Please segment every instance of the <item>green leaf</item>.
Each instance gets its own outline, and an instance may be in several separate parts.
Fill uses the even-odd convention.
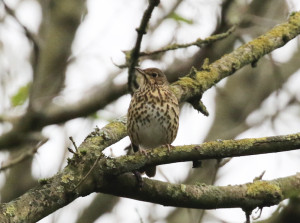
[[[193,24],[193,21],[189,19],[187,19],[181,16],[174,12],[172,13],[168,16],[168,18],[173,19],[176,21],[181,22],[183,22],[189,24]]]
[[[27,99],[29,94],[29,90],[31,83],[27,83],[27,84],[19,88],[18,92],[11,97],[11,103],[13,107],[19,106],[24,104],[24,103]]]

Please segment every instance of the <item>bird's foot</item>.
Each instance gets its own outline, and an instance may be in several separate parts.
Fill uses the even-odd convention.
[[[140,147],[139,152],[142,156],[143,155],[148,156],[149,151],[145,150],[147,149],[141,149]]]

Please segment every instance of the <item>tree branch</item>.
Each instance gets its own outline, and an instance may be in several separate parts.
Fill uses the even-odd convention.
[[[285,199],[295,196],[300,193],[300,174],[298,174],[284,178],[280,178],[269,181],[255,181],[252,183],[238,185],[222,186],[205,185],[205,184],[196,185],[174,184],[143,178],[144,184],[140,191],[137,189],[135,177],[131,175],[127,174],[109,180],[109,183],[99,186],[97,190],[101,192],[109,193],[118,196],[125,197],[148,202],[160,204],[166,206],[171,206],[189,208],[205,209],[228,208],[235,208],[239,207],[245,210],[251,211],[257,207],[264,207],[274,205]]]
[[[28,147],[30,148],[25,147],[25,152],[18,156],[11,159],[5,161],[1,163],[0,171],[2,171],[12,167],[13,166],[18,164],[34,156],[40,147],[48,141],[49,140],[45,138],[44,140],[38,142],[38,144],[34,146],[33,145],[29,146]]]
[[[24,125],[28,128],[26,134],[22,131],[20,129],[14,128],[9,132],[0,136],[0,150],[7,149],[7,147],[13,147],[25,142],[31,141],[32,137],[27,133],[34,130],[40,129],[47,125],[63,123],[74,118],[86,116],[103,108],[107,105],[121,96],[127,93],[127,85],[123,84],[119,85],[114,83],[115,75],[112,75],[109,79],[102,84],[98,86],[91,92],[85,95],[85,97],[78,101],[71,104],[58,105],[51,103],[47,109],[40,113],[34,113],[32,118],[30,118],[29,123],[26,121],[26,117],[21,117],[15,121],[18,126]],[[30,122],[34,122],[34,126],[31,124],[30,126]]]
[[[79,117],[86,116],[103,108],[110,103],[114,101],[123,95],[127,94],[127,85],[123,84],[119,85],[114,83],[114,78],[109,78],[111,79],[96,87],[98,88],[93,92],[89,94],[85,95],[85,97],[78,101],[72,104],[68,104],[61,106],[56,105],[52,104],[52,105],[43,115],[44,118],[41,121],[39,125],[42,127],[51,124],[55,124],[62,123],[71,119]]]
[[[32,84],[28,112],[43,112],[55,96],[60,92],[65,80],[65,72],[67,65],[67,61],[71,51],[71,46],[78,26],[79,26],[82,14],[85,7],[85,2],[80,0],[73,1],[71,0],[55,0],[48,4],[48,11],[44,17],[41,29],[41,34],[44,43],[41,47],[40,58],[38,58],[37,70],[34,76],[34,80]]]
[[[137,153],[133,155],[120,157],[113,159],[105,157],[101,152],[107,147],[125,136],[126,123],[124,119],[111,122],[101,130],[97,129],[88,136],[79,148],[79,153],[70,159],[66,168],[52,178],[40,181],[41,185],[29,191],[14,201],[0,205],[1,212],[0,217],[1,222],[6,222],[8,218],[16,222],[34,222],[44,217],[53,211],[66,205],[78,197],[87,195],[95,191],[113,194],[156,203],[181,207],[203,208],[238,207],[251,210],[256,207],[268,206],[276,204],[280,201],[299,192],[300,176],[298,175],[273,181],[256,181],[252,184],[237,186],[218,187],[213,186],[173,184],[144,179],[145,184],[139,192],[135,177],[127,174],[119,175],[149,165],[184,161],[196,159],[204,159],[237,156],[262,153],[292,150],[300,146],[300,134],[252,139],[218,141],[205,143],[200,145],[184,146],[177,147],[169,152],[167,148],[154,149],[148,157]],[[91,170],[91,167],[99,157],[98,168],[94,168],[92,172],[80,186],[76,187],[86,173]],[[31,200],[30,207],[26,204]],[[27,205],[28,208],[22,208]]]
[[[297,134],[278,136],[258,138],[253,138],[237,140],[221,140],[208,142],[198,145],[175,146],[169,153],[167,146],[157,148],[149,151],[148,156],[141,154],[137,154],[125,156],[110,160],[107,169],[103,168],[105,172],[110,174],[117,175],[127,172],[142,168],[142,167],[180,162],[197,160],[216,159],[262,154],[295,150],[300,149],[300,133]],[[121,167],[109,170],[111,165],[114,166]],[[101,161],[99,165],[102,165]]]

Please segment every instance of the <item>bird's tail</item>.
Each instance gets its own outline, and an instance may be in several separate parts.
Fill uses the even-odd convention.
[[[148,177],[154,177],[156,173],[156,166],[151,166],[146,168],[145,167],[145,172]]]

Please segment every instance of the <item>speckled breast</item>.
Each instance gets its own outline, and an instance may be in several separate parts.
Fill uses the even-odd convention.
[[[154,148],[166,144],[171,144],[176,137],[178,129],[178,124],[179,108],[177,99],[173,93],[169,90],[167,86],[163,86],[159,87],[154,87],[146,89],[141,89],[136,92],[135,93],[131,102],[128,114],[128,125],[127,123],[129,137],[133,143],[145,149]]]

